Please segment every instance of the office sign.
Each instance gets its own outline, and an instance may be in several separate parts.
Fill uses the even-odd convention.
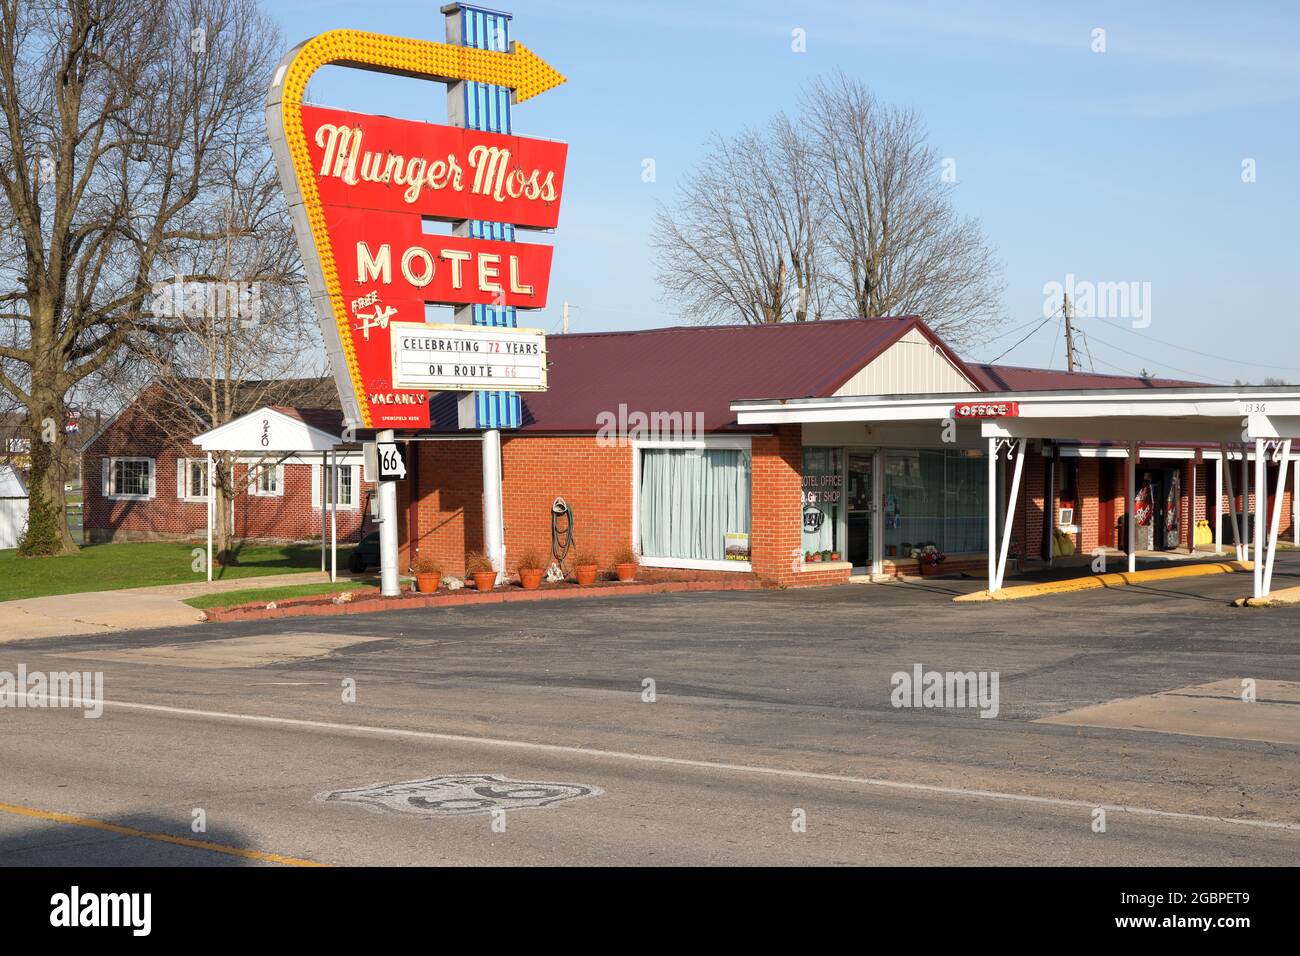
[[[982,419],[1019,417],[1020,410],[1018,402],[964,402],[955,404],[954,417],[959,418],[973,418]]]
[[[541,391],[546,389],[546,342],[543,330],[468,325],[397,323],[390,328],[393,353],[394,384],[399,387],[454,391],[492,390]]]

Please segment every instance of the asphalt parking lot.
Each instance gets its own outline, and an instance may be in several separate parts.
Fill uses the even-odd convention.
[[[1300,861],[1300,656],[1300,608],[1238,609],[1228,603],[1249,587],[1248,575],[1236,574],[1006,603],[953,604],[968,582],[857,586],[801,591],[672,594],[246,623],[0,644],[0,671],[102,670],[107,704],[99,720],[69,710],[1,709],[0,861],[9,865],[52,863],[268,864],[617,863],[1294,864]],[[997,674],[997,716],[985,719],[974,706],[894,707],[894,674],[927,671]],[[1284,555],[1274,586],[1300,583],[1300,557]],[[1259,686],[1255,703],[1239,700],[1243,680]]]

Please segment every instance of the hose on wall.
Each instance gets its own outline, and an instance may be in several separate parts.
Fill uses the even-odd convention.
[[[573,545],[573,537],[574,517],[571,509],[562,497],[557,497],[552,506],[551,524],[552,554],[556,563],[562,568],[566,558]]]

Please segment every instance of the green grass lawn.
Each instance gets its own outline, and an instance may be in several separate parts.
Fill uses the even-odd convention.
[[[0,601],[42,596],[171,584],[204,582],[207,566],[194,557],[197,545],[186,542],[141,542],[137,543],[114,543],[85,546],[78,554],[67,556],[23,558],[14,550],[0,550]],[[214,565],[214,579],[227,580],[320,569],[320,545],[304,544],[279,545],[248,543],[238,550],[239,565],[224,568]],[[339,567],[345,567],[350,550],[339,549]]]
[[[374,586],[372,582],[343,580],[332,583],[325,583],[252,588],[209,594],[187,599],[183,603],[198,609],[206,609],[216,607],[229,607],[254,602],[265,603],[289,598],[325,594],[331,594],[354,589]]]

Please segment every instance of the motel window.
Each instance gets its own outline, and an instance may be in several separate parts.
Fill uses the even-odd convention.
[[[803,553],[841,550],[838,532],[842,506],[842,472],[841,467],[842,449],[808,447],[803,450],[801,485],[801,541]]]
[[[884,459],[885,497],[883,510],[885,557],[910,558],[912,550],[932,543],[947,555],[984,552],[987,548],[987,512],[988,494],[987,463],[982,451],[909,449],[886,451]]]
[[[334,470],[338,493],[337,498],[339,507],[348,509],[355,507],[353,467],[349,466],[338,466]]]
[[[154,497],[154,460],[147,458],[112,458],[104,460],[102,483],[103,494],[106,498],[125,500],[142,500]]]
[[[638,511],[640,549],[644,558],[696,561],[748,560],[751,508],[751,456],[747,450],[712,448],[698,449],[642,448]]]

